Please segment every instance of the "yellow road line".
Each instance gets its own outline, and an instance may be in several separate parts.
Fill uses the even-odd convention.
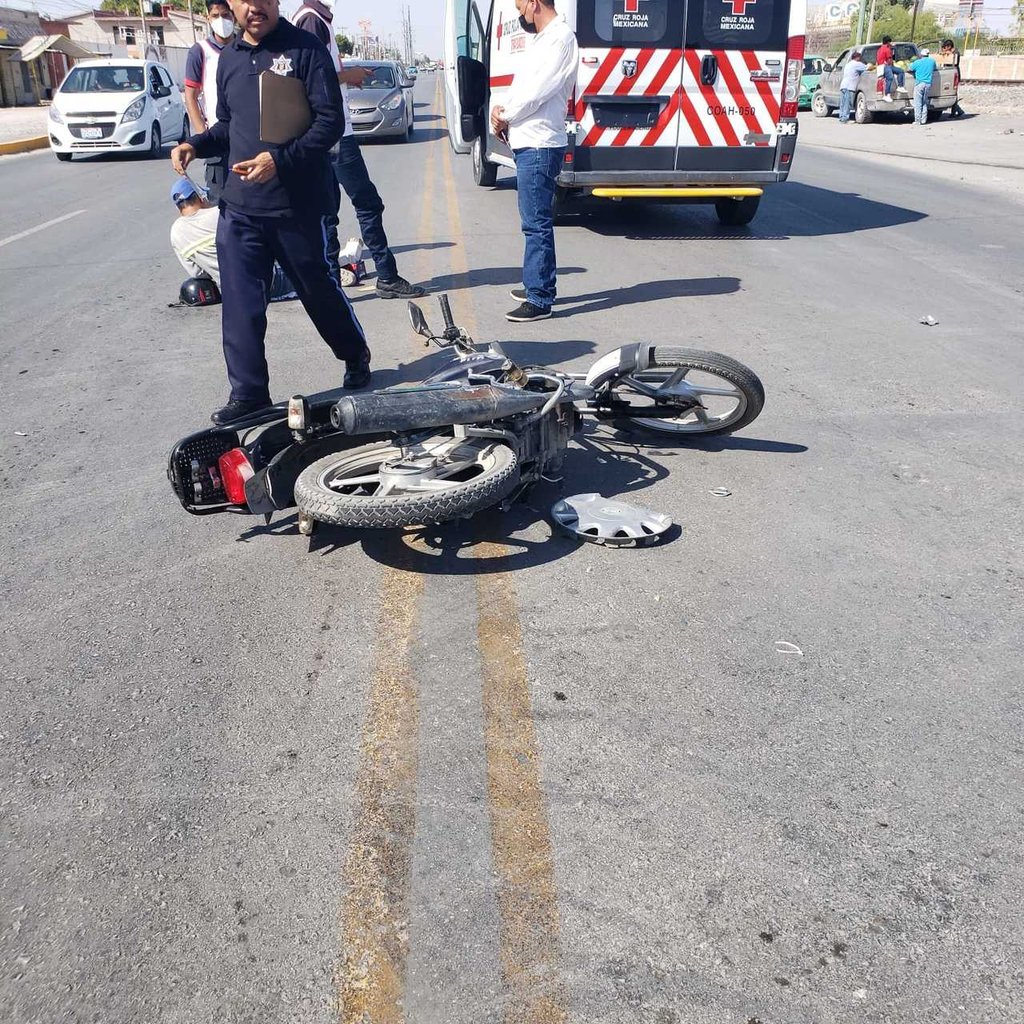
[[[403,1003],[405,967],[408,951],[408,903],[418,760],[418,693],[409,658],[424,588],[422,575],[388,567],[384,572],[377,635],[377,659],[361,746],[361,759],[356,785],[358,807],[352,840],[344,870],[346,889],[342,911],[342,958],[336,976],[341,1024],[400,1024],[404,1020]],[[433,191],[437,167],[434,144],[428,144],[424,171],[423,202],[417,239],[430,240],[433,234]]]
[[[505,1013],[506,1024],[562,1024],[567,1018],[567,995],[559,977],[559,921],[552,849],[540,775],[540,753],[533,720],[517,599],[509,576],[481,572],[475,577],[478,608],[478,639],[482,669],[486,761],[493,858],[498,880],[501,973],[510,1001]],[[462,243],[451,250],[452,273],[467,275],[468,265],[455,188],[450,147],[445,143],[442,173],[445,183],[448,215],[453,236]],[[475,336],[477,327],[470,300],[464,291],[453,296],[458,320]],[[473,550],[474,557],[483,561],[508,558],[508,548],[500,543],[478,543]]]
[[[371,687],[369,712],[362,736],[361,761],[356,784],[358,810],[344,875],[347,887],[342,910],[342,960],[337,973],[340,1019],[345,1024],[401,1024],[405,966],[408,949],[408,905],[418,757],[418,693],[409,660],[423,589],[423,575],[388,567],[384,576],[377,634],[377,663]]]

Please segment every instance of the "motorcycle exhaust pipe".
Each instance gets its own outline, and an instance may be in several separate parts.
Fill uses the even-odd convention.
[[[386,392],[374,392],[341,398],[331,409],[331,423],[349,435],[376,433],[409,433],[432,427],[487,422],[533,411],[544,405],[549,396],[542,393],[485,385],[474,387],[428,388]]]

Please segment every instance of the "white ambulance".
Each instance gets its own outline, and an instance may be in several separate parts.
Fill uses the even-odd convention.
[[[766,185],[787,180],[797,139],[797,112],[805,42],[806,0],[556,0],[556,8],[576,33],[581,55],[576,90],[567,112],[567,151],[558,187],[562,197],[584,194],[613,199],[648,198],[669,201],[714,203],[720,221],[732,225],[750,223]],[[489,113],[511,85],[531,37],[521,28],[513,0],[445,0],[445,103],[450,141],[457,152],[472,154],[475,180],[482,185],[493,184],[499,166],[514,167],[512,152],[490,132]]]

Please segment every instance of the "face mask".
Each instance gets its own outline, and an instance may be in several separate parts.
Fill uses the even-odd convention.
[[[222,38],[228,38],[234,33],[234,24],[232,20],[224,17],[219,17],[212,20],[210,23],[212,29],[215,34]]]
[[[529,34],[536,34],[538,30],[535,24],[527,21],[524,15],[519,15],[519,24],[524,31]]]

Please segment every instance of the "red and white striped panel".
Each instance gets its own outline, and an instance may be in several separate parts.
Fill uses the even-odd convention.
[[[603,147],[686,146],[742,146],[748,134],[770,135],[777,122],[785,53],[770,52],[618,49],[593,53],[584,52],[583,56],[600,56],[597,64],[582,64],[578,78],[576,118],[580,126],[577,145]],[[647,129],[603,129],[597,126],[589,103],[582,99],[587,93],[599,93],[604,100],[617,95],[670,97],[654,127]],[[711,52],[718,60],[719,74],[715,86],[703,86],[700,80],[701,60]],[[765,62],[770,59],[778,62],[770,68],[780,73],[779,81],[751,81],[751,71],[770,70]],[[637,61],[637,74],[629,79],[623,73],[624,61]]]

